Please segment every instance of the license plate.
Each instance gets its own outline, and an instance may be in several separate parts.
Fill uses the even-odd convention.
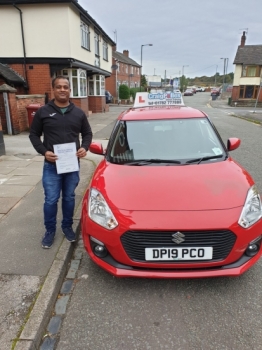
[[[213,253],[213,247],[179,247],[175,248],[167,247],[162,247],[160,248],[145,248],[145,261],[165,261],[188,260],[211,260]]]

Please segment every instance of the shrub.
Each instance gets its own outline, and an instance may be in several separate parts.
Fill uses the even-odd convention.
[[[137,88],[130,88],[130,94],[133,98],[134,101],[135,99],[136,93],[139,92],[140,92],[140,87],[135,87]],[[144,91],[144,87],[142,87],[141,91]]]
[[[128,86],[123,84],[124,85],[120,85],[119,88],[119,98],[122,100],[128,100],[130,97],[130,90]]]

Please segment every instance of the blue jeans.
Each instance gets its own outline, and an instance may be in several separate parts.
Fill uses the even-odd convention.
[[[73,217],[75,205],[75,190],[79,182],[79,171],[61,174],[57,174],[55,162],[54,164],[49,163],[45,161],[44,163],[42,183],[44,188],[45,199],[44,206],[44,224],[47,231],[52,232],[56,232],[56,220],[58,207],[57,204],[60,197],[60,193],[62,192],[62,211],[63,217],[61,226],[62,228],[71,227],[73,223]]]

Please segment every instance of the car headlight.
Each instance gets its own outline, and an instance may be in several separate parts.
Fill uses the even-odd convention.
[[[249,189],[244,206],[241,213],[238,223],[238,224],[244,228],[248,228],[251,226],[260,219],[262,215],[261,208],[261,201],[260,196],[258,193],[256,186],[254,185]]]
[[[91,187],[90,191],[88,203],[88,213],[90,218],[95,222],[101,226],[109,230],[111,230],[118,226],[118,223],[108,205],[101,193],[97,190]]]

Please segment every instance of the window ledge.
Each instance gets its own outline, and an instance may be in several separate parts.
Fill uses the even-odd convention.
[[[80,47],[87,51],[91,52],[91,50],[87,48],[86,48],[83,46]]]
[[[87,96],[74,96],[70,97],[70,99],[81,99],[89,97]]]

